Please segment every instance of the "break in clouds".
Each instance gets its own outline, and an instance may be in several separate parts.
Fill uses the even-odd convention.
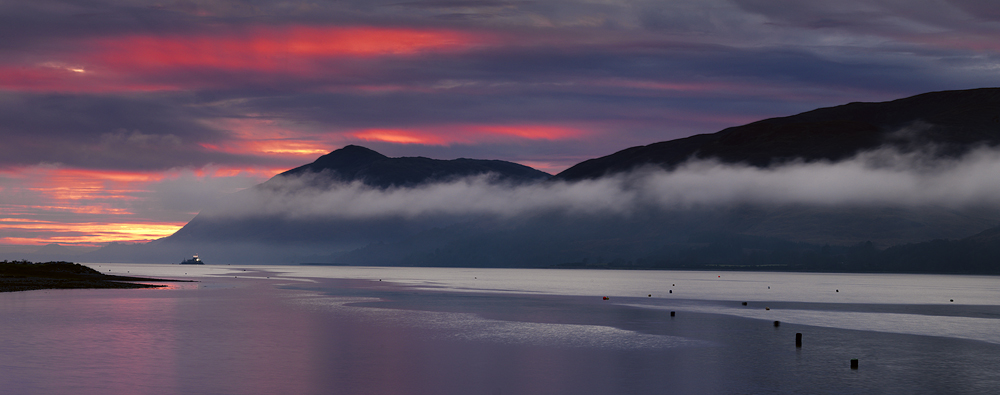
[[[271,180],[264,187],[252,188],[212,211],[212,215],[231,217],[277,215],[293,219],[326,217],[348,219],[387,217],[415,218],[429,216],[492,216],[500,218],[555,212],[573,215],[636,215],[648,209],[675,210],[751,204],[764,206],[795,205],[857,207],[930,207],[961,208],[975,206],[1000,206],[1000,149],[980,148],[958,158],[941,158],[926,152],[904,153],[891,149],[866,152],[840,162],[794,162],[763,168],[723,163],[713,160],[692,160],[671,171],[648,167],[625,174],[578,182],[555,181],[516,185],[495,182],[488,176],[474,177],[410,188],[377,189],[357,182],[324,188],[314,187],[317,175]]]

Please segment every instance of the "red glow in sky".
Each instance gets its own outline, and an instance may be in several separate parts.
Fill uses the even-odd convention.
[[[294,26],[283,28],[254,28],[243,34],[188,36],[132,36],[107,40],[96,44],[101,50],[92,58],[96,63],[120,70],[138,70],[210,68],[227,70],[288,71],[307,71],[312,66],[309,62],[321,59],[345,57],[401,56],[430,52],[461,50],[485,42],[484,38],[466,33],[444,30],[427,30],[363,27],[313,27]]]
[[[216,75],[201,76],[189,74],[193,71],[210,72],[277,74],[309,80],[339,73],[336,59],[383,57],[387,56],[402,57],[422,54],[460,51],[490,44],[496,40],[484,35],[454,30],[365,27],[332,27],[286,26],[282,27],[251,27],[238,32],[158,35],[137,34],[79,42],[77,50],[54,55],[54,59],[34,64],[0,64],[0,89],[37,92],[135,92],[168,91],[209,86],[222,87]],[[379,89],[369,86],[359,86],[361,90]],[[264,82],[269,79],[260,75],[257,82]]]
[[[578,138],[587,134],[587,130],[568,126],[527,124],[513,125],[499,125],[461,124],[459,125],[444,125],[440,126],[400,129],[367,129],[352,133],[353,137],[368,141],[378,141],[402,144],[443,145],[515,139],[536,140],[560,140]]]
[[[18,180],[18,186],[0,186],[4,198],[0,203],[0,244],[39,245],[54,243],[84,246],[95,246],[110,242],[141,242],[168,236],[180,228],[196,214],[198,207],[173,207],[177,202],[164,202],[166,207],[157,205],[157,195],[163,188],[158,186],[173,182],[200,183],[208,192],[221,193],[232,192],[257,183],[285,169],[207,167],[194,170],[181,170],[137,172],[35,167],[0,172],[0,179]],[[165,198],[183,199],[184,195],[174,191],[167,190],[171,195]],[[188,192],[196,195],[202,192],[197,187]]]

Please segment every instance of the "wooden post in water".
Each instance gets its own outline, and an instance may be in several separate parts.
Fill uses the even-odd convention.
[[[802,346],[802,333],[796,333],[795,340],[795,344],[797,348],[801,348]]]
[[[675,315],[675,311],[671,311],[670,314],[671,317],[674,317]]]
[[[858,359],[854,358],[856,359],[851,359],[851,369],[857,370],[858,368],[859,363]]]
[[[774,321],[773,323],[774,327],[779,327],[780,325],[780,321]]]

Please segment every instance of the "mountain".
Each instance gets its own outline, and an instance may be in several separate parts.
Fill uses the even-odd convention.
[[[356,182],[375,189],[419,187],[474,176],[487,177],[487,182],[499,185],[521,185],[548,180],[551,175],[526,166],[506,161],[466,159],[440,160],[421,157],[389,157],[365,147],[349,145],[320,157],[313,162],[276,175],[266,182],[231,196],[222,206],[206,208],[187,224],[172,235],[152,243],[167,251],[170,246],[186,245],[184,253],[171,253],[171,257],[189,255],[200,252],[206,261],[212,261],[212,256],[203,252],[217,251],[219,255],[237,256],[241,259],[255,260],[265,256],[275,259],[303,259],[307,256],[360,247],[372,241],[395,241],[423,231],[429,226],[453,223],[452,218],[415,222],[395,215],[372,219],[332,218],[324,216],[292,216],[265,212],[249,213],[236,217],[224,213],[231,207],[254,207],[261,204],[260,196],[273,196],[277,200],[305,192],[316,193],[333,190]],[[113,246],[118,251],[138,251],[135,247]]]
[[[359,181],[367,185],[381,188],[396,187],[411,187],[423,184],[448,181],[465,177],[490,174],[496,181],[517,183],[547,180],[551,175],[517,163],[498,160],[482,160],[461,158],[452,160],[440,160],[421,157],[388,157],[368,148],[354,145],[349,145],[322,156],[311,163],[283,172],[262,185],[266,187],[275,184],[277,180],[310,174],[322,174],[321,181],[329,183],[347,183]]]
[[[767,119],[709,134],[701,134],[685,138],[628,148],[609,155],[582,162],[556,175],[555,179],[569,181],[598,178],[607,175],[625,172],[639,167],[651,165],[669,169],[690,159],[716,159],[726,163],[744,163],[752,166],[763,167],[796,160],[811,161],[824,160],[835,161],[849,158],[862,151],[891,146],[904,152],[933,146],[937,155],[956,156],[980,145],[995,146],[1000,142],[1000,87],[969,90],[933,92],[887,102],[875,103],[856,102],[834,107],[822,108],[791,116]]]

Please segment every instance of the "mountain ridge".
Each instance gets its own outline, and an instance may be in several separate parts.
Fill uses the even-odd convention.
[[[990,146],[1000,145],[1000,88],[979,88],[980,89],[932,92],[885,102],[854,102],[838,106],[821,108],[785,117],[770,118],[716,132],[628,148],[608,155],[584,161],[555,175],[554,179],[568,181],[591,179],[629,171],[639,167],[651,165],[670,169],[690,159],[716,159],[726,163],[742,163],[759,168],[796,160],[812,161],[821,160],[836,161],[846,159],[863,151],[887,146],[907,152],[934,144],[937,155],[957,156],[980,144]]]
[[[365,147],[354,145],[349,145],[322,156],[310,163],[281,173],[264,183],[265,188],[272,181],[311,174],[324,176],[320,182],[338,182],[347,183],[359,181],[367,185],[380,188],[399,187],[410,187],[426,183],[443,182],[470,176],[491,175],[496,181],[517,183],[539,181],[551,178],[550,174],[522,165],[507,161],[460,158],[449,160],[434,159],[423,157],[389,157]]]

